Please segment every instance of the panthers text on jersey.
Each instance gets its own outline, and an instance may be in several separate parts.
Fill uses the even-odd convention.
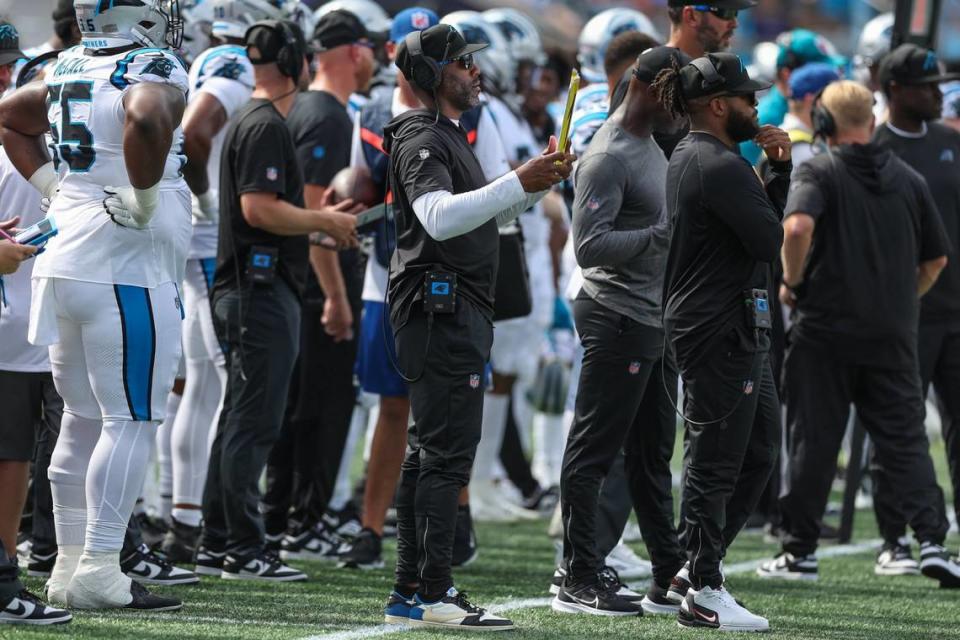
[[[238,45],[221,45],[204,50],[196,59],[190,69],[189,76],[190,101],[195,100],[202,93],[208,93],[216,99],[224,110],[227,120],[212,141],[207,166],[207,172],[211,191],[214,198],[218,198],[221,154],[224,139],[230,120],[237,111],[249,101],[254,87],[254,71],[243,47]],[[218,225],[214,222],[206,224],[195,224],[189,257],[199,259],[216,257],[218,234]]]
[[[156,214],[145,229],[126,228],[112,221],[104,209],[105,186],[125,187],[130,185],[123,152],[124,95],[134,85],[145,82],[168,84],[187,94],[187,74],[181,60],[171,52],[156,48],[135,48],[105,55],[91,55],[80,45],[64,51],[44,76],[48,91],[47,112],[50,128],[50,149],[60,176],[59,193],[48,211],[60,229],[35,264],[34,278],[58,278],[153,288],[164,283],[182,280],[191,227],[189,193],[180,172],[186,160],[182,153],[182,132],[177,127],[159,186],[160,200]]]

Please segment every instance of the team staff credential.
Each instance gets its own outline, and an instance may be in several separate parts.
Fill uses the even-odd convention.
[[[757,504],[774,465],[780,439],[780,409],[768,356],[770,317],[767,295],[771,282],[771,264],[778,257],[783,235],[780,220],[791,178],[790,141],[785,131],[758,125],[755,93],[770,86],[750,78],[740,59],[732,53],[715,53],[697,59],[681,69],[667,70],[656,81],[663,104],[676,115],[690,115],[691,133],[673,150],[667,174],[667,205],[674,227],[664,286],[664,326],[667,339],[673,347],[686,392],[683,410],[689,442],[689,463],[683,489],[688,565],[675,578],[670,592],[685,594],[678,616],[680,624],[729,630],[764,631],[769,622],[738,604],[724,587],[719,562]],[[738,143],[754,138],[771,159],[772,176],[765,186],[735,148]]]
[[[390,179],[394,196],[397,243],[390,267],[389,306],[400,368],[408,379],[413,420],[397,498],[398,526],[398,555],[395,588],[387,603],[386,620],[415,625],[494,630],[512,627],[512,623],[471,604],[454,586],[450,568],[459,490],[467,484],[481,429],[484,372],[492,341],[493,296],[499,257],[498,226],[514,219],[570,174],[573,157],[557,150],[554,140],[543,154],[489,184],[458,120],[479,102],[480,73],[471,55],[486,45],[469,43],[450,25],[440,25],[409,34],[399,48],[396,63],[425,107],[410,111],[392,120],[384,131],[384,147],[391,157]]]

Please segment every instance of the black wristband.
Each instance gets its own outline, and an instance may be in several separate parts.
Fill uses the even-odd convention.
[[[774,173],[781,174],[788,174],[792,172],[793,165],[792,164],[792,160],[779,161],[770,159],[769,166]]]

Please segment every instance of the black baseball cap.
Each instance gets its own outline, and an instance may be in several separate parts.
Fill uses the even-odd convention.
[[[316,51],[326,51],[342,45],[352,44],[369,39],[369,35],[361,20],[354,14],[341,8],[324,14],[317,23],[312,35],[312,45]]]
[[[274,27],[281,22],[285,23],[294,36],[298,47],[302,52],[307,53],[306,45],[301,26],[291,21],[279,21],[265,20],[252,24],[245,33],[244,43],[248,50],[249,57],[249,47],[256,47],[259,54],[257,58],[250,58],[250,62],[254,65],[267,64],[276,62],[280,51],[286,43],[286,37],[281,29]]]
[[[668,7],[679,7],[699,5],[722,9],[731,9],[742,10],[749,9],[756,6],[759,0],[709,0],[705,1],[701,0],[669,0]]]
[[[453,26],[446,24],[439,24],[420,32],[423,54],[439,63],[447,62],[456,58],[477,52],[490,46],[486,43],[479,43],[475,44],[467,43],[463,36]],[[413,60],[407,49],[405,40],[398,46],[395,64],[404,74],[408,80],[412,77]]]
[[[768,89],[772,86],[772,83],[751,79],[741,59],[733,53],[721,52],[708,54],[693,61],[681,69],[680,74],[684,99],[693,99],[720,94],[735,95],[744,95]]]
[[[692,61],[691,57],[677,48],[666,46],[658,46],[643,51],[638,57],[632,74],[641,82],[652,83],[660,72],[665,69],[671,68],[675,60],[681,68]]]
[[[12,24],[6,23],[0,23],[0,65],[6,65],[25,57],[19,46],[19,35],[16,29]]]
[[[879,81],[882,87],[887,88],[891,82],[895,81],[899,84],[910,85],[945,82],[952,80],[960,79],[960,73],[942,73],[936,54],[933,50],[926,49],[914,44],[907,43],[901,45],[884,57],[880,64],[878,75]]]

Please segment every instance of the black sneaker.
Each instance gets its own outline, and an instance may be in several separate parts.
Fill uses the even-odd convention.
[[[683,566],[672,579],[665,598],[678,607],[683,603],[687,593],[692,585],[689,575],[689,561],[683,565]]]
[[[45,625],[63,624],[72,621],[72,616],[68,611],[49,606],[39,600],[39,598],[24,588],[0,611],[0,624]]]
[[[328,509],[322,516],[322,520],[326,530],[332,532],[338,536],[349,539],[358,535],[363,528],[358,511],[352,503],[348,502],[342,510],[336,511]]]
[[[451,567],[464,567],[475,561],[478,555],[478,546],[469,505],[463,505],[458,507],[455,529],[451,563]]]
[[[949,552],[941,545],[929,542],[921,543],[920,570],[924,576],[940,581],[940,588],[960,588],[960,563],[956,557],[950,557]]]
[[[202,545],[197,547],[194,559],[194,573],[198,575],[213,576],[220,577],[222,573],[226,553],[208,548]]]
[[[874,570],[875,575],[882,576],[920,575],[920,564],[913,558],[909,544],[898,543],[885,545],[878,555]]]
[[[275,555],[264,550],[259,553],[245,556],[236,556],[231,553],[227,554],[223,564],[222,578],[229,580],[245,580],[279,582],[287,582],[307,580],[307,576],[302,572],[286,565]]]
[[[174,585],[195,584],[199,582],[199,577],[192,572],[172,565],[167,560],[152,552],[144,543],[120,561],[121,571],[133,580],[143,584],[166,585]]]
[[[285,561],[297,559],[320,560],[337,560],[338,552],[343,541],[328,531],[321,523],[309,528],[297,535],[288,534],[284,536],[279,557]]]
[[[788,552],[782,552],[774,558],[761,564],[756,570],[756,574],[762,578],[775,579],[818,581],[818,560],[814,554],[803,556],[795,556]]]
[[[676,615],[681,607],[671,600],[668,596],[669,589],[659,585],[653,580],[646,594],[641,601],[641,606],[645,613],[653,615]]]
[[[643,612],[638,602],[628,600],[618,595],[615,587],[606,586],[599,577],[595,583],[584,585],[563,585],[551,603],[551,607],[554,611],[562,613],[583,613],[604,616],[642,616]]]
[[[607,588],[612,590],[620,597],[628,601],[638,603],[642,601],[644,596],[629,588],[620,578],[616,570],[609,566],[604,566],[598,574],[601,584]]]
[[[38,554],[35,550],[31,549],[28,559],[27,566],[27,575],[31,577],[49,578],[58,554],[56,550],[48,554]]]
[[[525,509],[536,511],[548,515],[553,512],[559,500],[560,494],[558,486],[554,485],[550,487],[546,488],[538,486],[534,492],[524,498],[522,505]]]
[[[282,543],[285,536],[283,533],[277,534],[271,534],[267,533],[264,537],[264,548],[268,551],[279,554],[282,549]]]
[[[384,567],[384,562],[382,556],[382,539],[372,529],[364,528],[359,533],[351,542],[344,543],[339,552],[340,559],[338,566],[342,568],[365,569],[380,569]]]
[[[182,603],[179,599],[161,596],[151,593],[136,580],[131,580],[131,593],[133,600],[123,608],[136,610],[157,611],[175,611],[182,608]]]
[[[172,518],[171,526],[161,545],[161,550],[170,562],[175,564],[188,563],[193,560],[201,531],[199,526],[194,527],[180,522]]]
[[[136,525],[139,529],[143,542],[152,549],[158,547],[163,541],[168,529],[167,525],[162,519],[149,516],[146,512],[141,512],[133,515],[133,518]]]

